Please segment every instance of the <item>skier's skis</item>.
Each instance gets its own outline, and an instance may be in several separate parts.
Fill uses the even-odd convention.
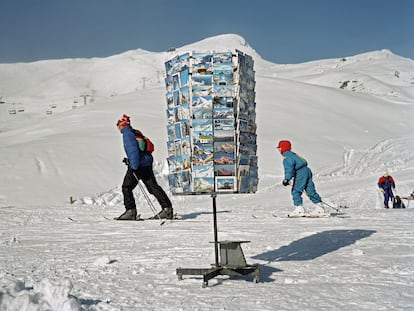
[[[143,218],[142,219],[141,214],[138,214],[135,220],[119,220],[118,217],[110,218],[106,216],[103,217],[108,220],[127,221],[125,222],[132,221],[148,221],[153,220],[160,221],[160,226],[164,225],[167,222],[171,222],[177,220],[182,220],[182,218],[179,218],[175,213],[172,219],[160,218],[155,218],[151,217],[147,218]]]
[[[341,212],[336,212],[332,213],[328,213],[317,215],[319,214],[306,213],[298,215],[292,215],[288,214],[287,217],[288,218],[334,218],[332,217],[341,218],[350,218],[350,216],[348,216],[345,214]],[[274,214],[272,214],[273,217],[278,218],[278,217],[285,218]]]
[[[346,209],[350,207],[346,205],[342,205],[336,206],[335,205],[324,202],[323,202],[325,205],[339,213],[341,209]]]
[[[128,221],[138,221],[145,220],[141,218],[141,214],[137,214],[136,219],[124,220],[120,220],[118,215],[118,217],[110,218],[106,216],[102,216],[106,219],[109,220],[113,220]]]
[[[306,214],[294,215],[292,215],[288,214],[288,218],[328,218],[332,216],[333,215],[329,213],[321,214],[317,215],[319,214],[304,213]]]
[[[140,219],[142,220],[182,220],[182,218],[178,217],[177,213],[176,215],[175,213],[171,219],[165,218],[153,217],[145,218]]]

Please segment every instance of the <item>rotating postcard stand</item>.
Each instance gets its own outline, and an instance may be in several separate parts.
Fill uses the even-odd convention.
[[[178,268],[176,272],[180,280],[183,275],[203,275],[203,287],[208,285],[208,280],[220,275],[229,275],[236,276],[253,275],[255,283],[259,280],[259,267],[247,265],[241,245],[250,241],[218,241],[216,201],[217,195],[227,193],[254,193],[257,189],[258,179],[255,110],[255,103],[253,59],[240,51],[230,52],[212,52],[204,53],[192,52],[176,56],[165,62],[166,76],[167,127],[168,139],[167,145],[168,151],[169,183],[171,192],[176,195],[211,195],[213,204],[213,214],[215,262],[210,268]]]

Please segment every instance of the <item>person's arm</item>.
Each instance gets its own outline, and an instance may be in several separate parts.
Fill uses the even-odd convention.
[[[394,180],[390,175],[389,179],[390,178],[391,185],[394,190],[395,188],[395,184]]]
[[[293,159],[289,158],[290,157],[285,157],[283,161],[284,171],[284,178],[289,181],[293,178],[294,174],[294,163]]]
[[[123,137],[124,147],[129,163],[129,167],[134,170],[138,169],[140,161],[140,155],[138,145],[134,134],[130,128],[127,127],[122,130]]]

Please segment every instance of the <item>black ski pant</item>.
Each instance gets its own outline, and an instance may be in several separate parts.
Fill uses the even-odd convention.
[[[136,205],[133,193],[133,191],[138,184],[138,180],[142,180],[147,189],[150,194],[154,195],[157,200],[162,208],[172,207],[172,204],[166,193],[164,191],[158,184],[155,178],[153,171],[152,166],[143,166],[145,167],[140,167],[136,170],[128,169],[124,178],[122,186],[122,191],[124,199],[124,204],[126,209],[135,209]]]

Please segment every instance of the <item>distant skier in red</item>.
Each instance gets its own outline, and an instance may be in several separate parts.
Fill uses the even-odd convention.
[[[384,208],[389,208],[388,204],[389,204],[390,199],[392,202],[394,198],[393,190],[395,190],[395,184],[394,180],[391,175],[390,175],[386,172],[379,178],[378,182],[378,186],[383,193],[384,195]]]

